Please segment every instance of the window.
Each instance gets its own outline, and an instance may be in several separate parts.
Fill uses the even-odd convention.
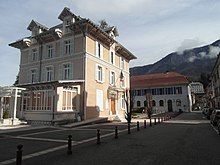
[[[159,101],[159,106],[164,106],[164,101],[162,100]]]
[[[114,50],[111,50],[110,48],[110,63],[114,65],[115,63],[115,54]]]
[[[155,100],[152,100],[152,106],[156,106],[156,104]]]
[[[121,69],[125,69],[125,60],[122,56],[120,59],[120,67]]]
[[[54,54],[54,50],[53,45],[48,45],[47,48],[47,58],[52,58]]]
[[[31,83],[37,82],[37,70],[36,69],[32,69],[31,72]]]
[[[182,87],[176,87],[175,90],[176,90],[176,94],[182,94]]]
[[[122,88],[125,88],[126,86],[126,78],[123,74],[123,79],[120,75],[120,83]]]
[[[98,90],[97,88],[96,93],[96,107],[97,111],[103,111],[103,91],[102,90]]]
[[[77,93],[75,89],[69,89],[71,88],[65,89],[64,87],[63,94],[63,99],[62,110],[74,110],[76,105],[76,99]]]
[[[139,101],[137,101],[137,107],[140,107],[141,106],[141,102]]]
[[[124,94],[121,96],[121,109],[126,109],[125,97]]]
[[[181,100],[177,99],[176,102],[176,106],[181,106]]]
[[[69,39],[68,41],[64,41],[64,53],[68,55],[69,54],[71,54],[71,41]]]
[[[145,99],[144,103],[144,107],[147,107],[147,101]]]
[[[32,61],[37,61],[38,59],[38,54],[37,49],[32,49]]]
[[[53,91],[51,90],[43,90],[41,91],[35,91],[30,93],[30,97],[33,99],[27,99],[27,110],[52,110],[53,100]],[[32,103],[30,104],[30,100],[32,100]],[[29,105],[32,105],[31,108]],[[28,97],[29,96],[25,97],[28,98]]]
[[[102,59],[103,57],[103,46],[98,42],[96,42],[96,55],[97,57]]]
[[[52,81],[53,79],[53,67],[51,66],[47,67],[46,68],[46,81]]]
[[[70,64],[64,64],[63,67],[63,79],[65,80],[69,80],[70,79],[70,75],[71,69]]]
[[[71,24],[71,20],[70,19],[66,19],[68,20],[65,20],[65,33],[69,33],[70,32],[70,28],[69,25]]]
[[[105,71],[103,67],[102,66],[97,64],[95,68],[95,80],[98,82],[103,83],[104,81],[104,75]]]
[[[116,73],[114,71],[110,71],[110,85],[115,86],[116,80]]]

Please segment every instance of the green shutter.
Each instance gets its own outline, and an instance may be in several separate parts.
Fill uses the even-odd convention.
[[[62,74],[63,68],[62,64],[59,65],[58,74],[58,79],[61,80],[63,79],[63,75]]]
[[[72,80],[73,78],[73,65],[74,64],[70,63],[70,75],[69,79]]]
[[[42,69],[42,75],[41,79],[43,82],[46,81],[46,68],[44,66]]]

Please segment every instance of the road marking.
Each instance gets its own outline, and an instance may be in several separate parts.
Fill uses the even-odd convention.
[[[50,153],[51,152],[52,152],[66,148],[67,148],[67,145],[63,145],[61,146],[60,146],[48,149],[41,151],[26,155],[22,157],[22,160],[24,160],[38,156]],[[74,146],[85,143],[96,140],[97,138],[98,137],[94,137],[92,138],[91,138],[79,141],[73,141],[72,147],[73,146]],[[0,165],[4,165],[11,164],[16,162],[16,159],[14,158],[12,159],[11,159],[4,161],[0,162]],[[102,138],[114,135],[114,132],[110,133],[102,135],[101,134],[101,138]],[[48,140],[52,141],[57,142],[57,140],[51,139],[34,138],[30,138],[32,139],[30,140],[35,140],[39,139],[44,140]],[[124,130],[119,130],[118,134],[119,133],[127,131],[127,129],[122,129]],[[10,136],[13,138],[26,138],[30,139],[29,137],[16,137]],[[132,127],[130,128],[131,130],[136,129],[136,127]],[[62,140],[58,140],[59,142],[64,141]]]
[[[215,132],[218,134],[219,134],[218,128],[217,130],[212,124],[210,124]]]

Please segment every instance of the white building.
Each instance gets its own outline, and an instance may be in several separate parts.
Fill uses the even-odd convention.
[[[202,83],[198,82],[191,82],[189,85],[192,93],[197,94],[202,94],[203,93],[204,95],[204,88]]]
[[[131,77],[131,89],[134,95],[134,109],[145,107],[150,104],[146,102],[146,97],[150,95],[151,101],[150,101],[153,108],[154,112],[175,112],[182,111],[187,112],[191,111],[192,107],[191,94],[189,86],[189,82],[187,78],[184,76],[178,73],[174,72],[165,72],[167,73],[152,74],[136,76]]]

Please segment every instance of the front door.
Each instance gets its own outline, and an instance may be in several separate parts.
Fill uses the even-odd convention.
[[[172,101],[173,100],[168,100],[168,112],[173,112]]]
[[[111,109],[112,115],[115,115],[116,114],[115,105],[115,98],[111,98]]]

